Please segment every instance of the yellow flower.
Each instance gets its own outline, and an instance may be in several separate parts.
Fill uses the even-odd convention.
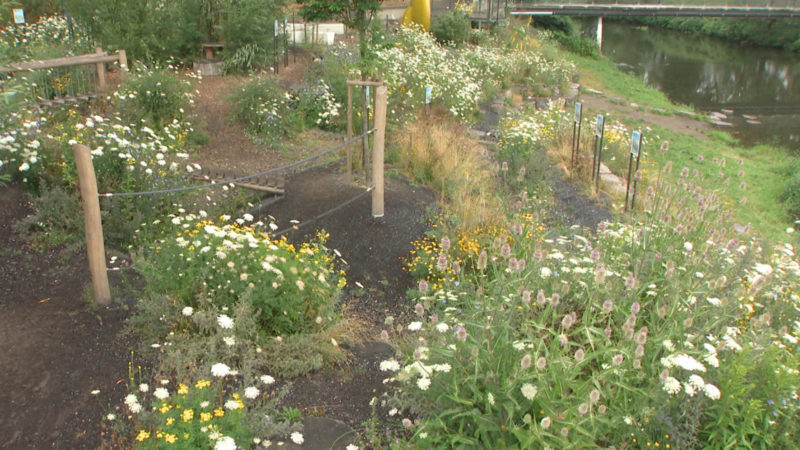
[[[164,437],[165,442],[166,442],[170,444],[174,444],[176,441],[177,443],[178,438],[176,435],[167,433]]]
[[[188,386],[182,383],[180,383],[178,388],[177,393],[181,395],[185,395],[188,394],[189,391]]]
[[[161,408],[160,406],[159,410],[162,414],[166,414],[172,407],[172,406],[166,403],[162,403]]]
[[[203,422],[207,422],[211,420],[212,418],[212,414],[210,413],[205,412],[201,412],[200,417],[200,421]]]
[[[142,442],[150,437],[150,433],[144,430],[140,430],[138,434],[135,439],[140,442]]]
[[[225,414],[225,412],[223,408],[218,408],[213,411],[215,417],[223,417]]]
[[[195,387],[198,389],[202,389],[211,385],[210,381],[202,379],[195,384]]]
[[[193,410],[191,409],[187,409],[182,412],[181,417],[183,421],[188,423],[189,422],[193,419],[194,415]]]
[[[167,426],[169,426],[171,425],[175,422],[175,418],[173,417],[168,417],[165,422]]]

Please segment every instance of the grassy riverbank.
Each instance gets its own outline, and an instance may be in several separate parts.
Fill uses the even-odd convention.
[[[678,110],[691,111],[689,106],[672,104],[663,93],[645,86],[639,78],[618,70],[610,60],[603,58],[597,59],[575,56],[568,56],[576,65],[584,91],[591,89],[603,92],[613,102],[639,105],[628,113],[615,111],[615,116],[630,130],[641,129],[646,137],[651,138],[645,154],[645,167],[664,167],[670,160],[677,171],[685,167],[692,171],[696,168],[705,178],[720,178],[719,165],[711,162],[725,160],[727,164],[736,164],[741,166],[727,184],[719,184],[719,193],[732,205],[734,217],[743,224],[748,224],[768,239],[785,238],[785,229],[793,225],[794,219],[788,212],[792,206],[782,199],[788,190],[799,160],[783,148],[766,145],[747,147],[738,145],[737,141],[727,133],[714,130],[703,133],[707,138],[700,138],[663,126]],[[647,121],[642,119],[641,110],[660,111],[664,121],[650,115]],[[657,150],[663,141],[670,141],[669,151],[664,152]],[[584,113],[585,117],[609,112],[597,110]]]

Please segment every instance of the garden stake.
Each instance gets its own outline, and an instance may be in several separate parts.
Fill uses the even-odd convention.
[[[635,201],[636,197],[638,180],[635,175],[638,173],[639,169],[641,154],[642,137],[640,134],[639,139],[638,148],[639,150],[636,156],[636,164],[634,172],[634,181],[632,197],[631,202],[631,209],[633,209],[635,205]]]
[[[593,164],[593,178],[595,182],[595,193],[599,192],[600,176],[600,168],[602,159],[602,148],[604,133],[604,115],[597,115],[597,121],[596,130],[597,146],[595,152],[596,164]]]
[[[383,85],[376,87],[375,94],[375,116],[374,120],[375,128],[375,135],[373,141],[373,173],[372,210],[372,214],[374,218],[384,217],[384,147],[387,103],[387,88]]]

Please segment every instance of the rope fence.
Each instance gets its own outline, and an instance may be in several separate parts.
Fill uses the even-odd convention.
[[[375,103],[374,128],[364,127],[367,131],[354,137],[348,132],[348,138],[340,144],[303,159],[282,166],[235,178],[199,185],[137,192],[97,193],[97,183],[90,148],[81,144],[73,144],[73,149],[84,211],[84,228],[87,245],[87,254],[92,280],[94,299],[98,304],[108,305],[111,299],[100,209],[100,198],[137,197],[176,193],[231,185],[255,178],[294,168],[342,149],[348,147],[348,180],[350,176],[350,145],[359,140],[369,141],[368,136],[373,134],[371,184],[366,190],[330,209],[304,222],[295,224],[272,235],[279,236],[302,227],[342,209],[370,193],[372,194],[372,214],[374,218],[384,217],[384,148],[386,119],[387,87],[381,82],[371,81],[362,83],[368,83],[375,88]]]
[[[97,195],[103,198],[125,197],[167,194],[225,186],[255,178],[287,170],[293,168],[322,157],[339,150],[377,131],[374,128],[365,132],[360,135],[344,141],[343,143],[301,160],[290,163],[283,166],[227,180],[192,186],[187,186],[178,188],[136,192],[118,193],[103,193]]]

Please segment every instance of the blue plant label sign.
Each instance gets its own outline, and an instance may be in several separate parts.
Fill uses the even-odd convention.
[[[631,148],[630,152],[634,157],[638,157],[640,152],[640,147],[642,138],[640,132],[636,131],[632,132],[631,144]]]
[[[14,8],[13,10],[14,22],[16,24],[24,24],[25,22],[24,10],[20,8]]]
[[[576,102],[575,105],[575,113],[574,122],[576,123],[580,123],[581,119],[582,111],[582,104]]]
[[[598,115],[596,121],[596,126],[595,135],[599,137],[603,136],[604,126],[604,116],[602,115]]]
[[[431,104],[432,92],[432,87],[426,87],[425,90],[425,104],[427,105]]]

